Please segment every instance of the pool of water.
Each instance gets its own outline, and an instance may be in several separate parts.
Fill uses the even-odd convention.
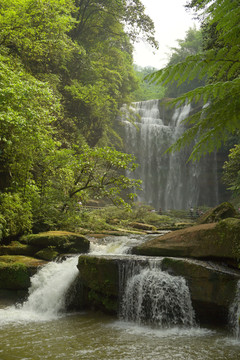
[[[20,360],[56,359],[69,360],[78,359],[85,360],[137,360],[141,359],[148,360],[170,360],[174,359],[187,360],[239,360],[240,348],[240,341],[235,340],[226,333],[217,329],[192,328],[188,329],[175,328],[162,330],[119,321],[112,317],[97,313],[87,312],[83,313],[76,313],[48,321],[15,321],[11,323],[6,323],[0,327],[0,360]]]

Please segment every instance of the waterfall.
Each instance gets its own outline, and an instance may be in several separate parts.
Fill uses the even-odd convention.
[[[31,286],[30,286],[28,299],[24,303],[9,307],[6,309],[0,310],[0,323],[2,324],[10,322],[27,321],[45,321],[54,319],[61,315],[65,308],[65,295],[70,286],[78,274],[77,265],[78,256],[72,257],[62,262],[50,262],[38,271],[31,279]]]
[[[198,162],[191,162],[187,163],[190,153],[189,149],[184,149],[179,152],[171,154],[164,154],[165,151],[181,136],[185,129],[182,122],[193,110],[190,105],[183,105],[182,107],[168,110],[159,100],[150,100],[132,104],[131,110],[136,116],[136,123],[133,125],[128,119],[128,113],[126,109],[121,120],[124,124],[124,140],[126,152],[134,154],[139,165],[138,169],[130,176],[141,179],[143,190],[138,193],[138,201],[152,205],[156,209],[185,209],[201,205],[214,206],[219,203],[218,194],[217,163],[217,159],[215,153],[206,156]]]
[[[120,318],[126,321],[132,321],[140,324],[144,324],[156,326],[163,328],[168,328],[174,326],[194,326],[194,312],[192,307],[190,293],[188,287],[184,278],[179,276],[173,276],[165,272],[160,269],[161,260],[155,261],[149,261],[148,267],[143,267],[137,261],[135,267],[133,262],[127,269],[121,272],[125,274],[125,279],[121,279],[120,283],[120,287],[125,286],[122,290],[120,310]],[[130,277],[126,280],[126,274]]]
[[[231,329],[232,332],[235,338],[238,339],[240,338],[240,281],[238,281],[236,290],[236,294],[234,300],[231,305],[229,311],[229,322]]]

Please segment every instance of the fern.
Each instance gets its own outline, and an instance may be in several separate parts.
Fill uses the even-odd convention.
[[[207,85],[195,89],[171,101],[171,105],[180,106],[186,103],[198,103],[200,100],[205,106],[199,112],[183,121],[187,124],[191,125],[177,142],[171,146],[170,151],[177,151],[181,148],[194,143],[193,151],[189,158],[193,160],[199,159],[201,155],[205,154],[219,148],[228,138],[230,134],[240,130],[240,48],[239,40],[240,36],[240,4],[238,0],[192,0],[190,7],[194,6],[197,11],[201,10],[204,17],[204,21],[210,24],[217,24],[216,27],[218,34],[218,38],[221,42],[221,48],[216,48],[205,51],[196,55],[192,55],[188,57],[183,61],[175,65],[168,66],[148,76],[149,81],[165,85],[175,81],[179,85],[188,80],[192,80],[196,77],[203,78],[207,76],[209,80]]]

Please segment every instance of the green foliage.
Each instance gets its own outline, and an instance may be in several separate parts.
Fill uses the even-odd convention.
[[[25,233],[30,231],[32,226],[32,218],[31,205],[23,200],[19,194],[4,193],[0,195],[0,216],[2,229],[1,229],[3,237],[12,236],[16,236],[16,235]]]
[[[195,159],[200,157],[201,155],[219,148],[228,138],[233,133],[240,129],[239,113],[240,109],[240,77],[239,79],[240,67],[239,28],[240,10],[240,5],[237,0],[211,1],[195,1],[191,3],[196,6],[197,10],[204,9],[204,22],[208,24],[216,24],[216,30],[219,42],[222,46],[206,50],[201,53],[189,56],[183,61],[175,65],[171,65],[153,74],[149,77],[152,81],[164,84],[170,83],[176,81],[179,85],[188,79],[193,80],[197,75],[201,78],[208,77],[208,84],[191,91],[177,98],[173,103],[178,104],[203,101],[204,107],[197,113],[184,121],[191,126],[186,132],[180,140],[171,147],[171,150],[179,150],[180,147],[187,145],[195,139],[197,139],[192,153],[189,159]]]
[[[132,43],[141,33],[152,46],[156,46],[153,23],[149,17],[144,14],[144,8],[140,0],[127,1],[107,0],[2,0],[0,10],[0,148],[1,230],[1,237],[19,234],[31,230],[32,224],[35,231],[54,229],[58,229],[61,223],[68,226],[76,211],[79,198],[84,201],[90,198],[107,198],[119,205],[127,205],[126,201],[135,197],[129,190],[139,186],[139,182],[127,178],[124,174],[126,170],[131,171],[135,168],[134,159],[105,146],[114,143],[117,137],[113,129],[116,116],[122,104],[131,101],[130,93],[136,89],[137,81],[132,64]],[[100,144],[104,144],[104,148],[100,148]]]
[[[129,191],[140,187],[140,181],[128,178],[124,174],[126,170],[131,171],[135,170],[134,156],[121,153],[109,147],[101,148],[92,148],[85,145],[76,151],[65,149],[59,150],[46,155],[39,168],[35,182],[41,191],[34,205],[34,218],[37,226],[46,226],[41,229],[58,228],[62,224],[68,222],[68,213],[71,219],[72,214],[79,209],[78,201],[85,202],[89,199],[107,199],[119,206],[122,205],[128,207],[135,195]],[[124,201],[128,199],[128,202]]]
[[[187,32],[184,40],[177,40],[178,44],[178,48],[171,48],[172,52],[168,64],[168,66],[177,64],[184,61],[189,56],[195,55],[202,51],[202,31],[195,28],[190,28]],[[200,86],[203,86],[205,82],[204,77],[202,80],[198,79],[197,75],[190,80],[182,83],[178,86],[177,81],[172,82],[167,84],[166,95],[168,97],[177,97]]]
[[[140,66],[135,66],[135,70],[137,79],[138,79],[139,85],[138,89],[134,91],[132,95],[133,99],[133,101],[142,101],[154,99],[162,99],[164,96],[165,91],[164,87],[157,85],[153,83],[150,83],[145,79],[147,75],[148,75],[157,69],[150,67],[141,68]]]
[[[224,183],[228,186],[228,190],[231,190],[235,196],[236,196],[240,195],[240,145],[235,145],[235,147],[231,149],[228,157],[228,161],[226,161],[223,167],[224,171],[223,178]]]

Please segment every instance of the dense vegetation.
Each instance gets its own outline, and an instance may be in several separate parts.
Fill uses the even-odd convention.
[[[191,81],[197,77],[201,80],[206,79],[206,84],[188,92],[180,95],[174,102],[179,104],[202,101],[204,107],[196,114],[185,120],[185,123],[191,125],[188,130],[184,133],[183,137],[172,146],[172,150],[177,150],[181,147],[189,144],[195,139],[195,145],[192,153],[191,158],[195,159],[200,157],[201,155],[219,148],[224,142],[228,141],[232,134],[238,135],[240,128],[239,111],[240,113],[240,57],[239,34],[240,5],[238,0],[193,0],[188,2],[188,7],[195,9],[202,21],[202,29],[204,34],[202,51],[195,54],[191,54],[181,61],[170,65],[156,72],[150,76],[151,80],[163,84],[175,82],[179,85],[183,84],[187,80]]]
[[[114,131],[114,121],[122,104],[131,101],[131,92],[136,89],[138,82],[133,69],[132,60],[132,43],[141,35],[153,46],[157,46],[154,36],[154,28],[151,19],[144,14],[144,8],[140,0],[126,0],[121,2],[114,0],[1,0],[0,16],[0,153],[0,229],[3,236],[16,235],[27,231],[56,228],[63,222],[71,223],[71,214],[77,206],[78,201],[86,202],[90,198],[107,198],[116,204],[123,203],[122,190],[125,196],[134,197],[128,190],[139,184],[123,175],[126,169],[131,171],[135,168],[134,157],[115,151],[110,145],[119,137]]]
[[[223,141],[234,141],[232,146],[238,143],[240,126],[239,115],[240,72],[239,31],[240,6],[237,0],[191,0],[187,6],[195,9],[202,18],[202,30],[190,29],[184,40],[178,40],[178,47],[174,49],[167,67],[150,75],[154,69],[133,67],[132,51],[134,42],[141,36],[153,46],[157,46],[154,36],[154,27],[152,21],[144,12],[144,7],[140,0],[0,0],[0,237],[14,236],[27,232],[61,228],[74,229],[72,225],[87,217],[79,209],[78,202],[86,203],[90,199],[107,199],[110,203],[127,205],[126,199],[132,200],[134,195],[131,191],[140,185],[139,181],[130,179],[124,175],[126,170],[133,171],[136,166],[133,157],[114,150],[114,144],[120,144],[121,140],[115,130],[115,120],[123,103],[165,97],[178,97],[174,103],[199,102],[205,104],[204,109],[185,121],[191,125],[173,149],[189,144],[193,138],[198,139],[191,158],[219,147]],[[225,181],[229,188],[239,194],[239,144],[231,152],[225,167]],[[148,74],[154,83],[150,84],[144,80]]]

